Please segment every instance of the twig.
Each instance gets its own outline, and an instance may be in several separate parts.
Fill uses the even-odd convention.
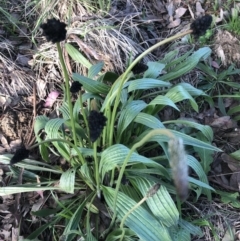
[[[36,116],[36,85],[37,84],[33,83],[33,115],[32,126],[29,137],[27,142],[27,146],[31,146],[35,141],[35,136],[31,141],[31,137],[33,133],[34,127],[34,123]]]

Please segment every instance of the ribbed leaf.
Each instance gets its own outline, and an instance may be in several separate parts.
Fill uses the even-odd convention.
[[[177,227],[173,227],[171,228],[170,229],[170,233],[172,240],[173,241],[191,241],[191,239],[190,232],[189,232],[186,230],[180,227],[181,228]]]
[[[84,93],[82,96],[82,102],[84,102],[89,99],[97,99],[101,101],[103,101],[103,97],[99,96],[101,95],[89,93]]]
[[[212,162],[213,162],[214,151],[212,150],[203,149],[198,147],[194,147],[194,149],[197,153],[201,161],[201,165],[205,173],[208,173],[210,171]],[[206,142],[208,142],[204,136],[203,137],[202,133],[197,133],[196,136],[197,139]]]
[[[39,144],[42,140],[39,136],[39,134],[38,134],[40,130],[44,129],[46,124],[49,120],[49,118],[45,116],[38,116],[35,118],[34,127],[34,131],[36,138]],[[47,144],[43,144],[39,146],[39,148],[42,159],[48,162],[49,160],[49,155],[47,147]]]
[[[173,70],[175,72],[181,68],[181,64],[180,63],[184,62],[189,55],[193,52],[193,47],[192,49],[181,56],[172,60],[170,63],[169,61],[165,68],[168,72],[171,72]],[[179,53],[179,50],[177,50],[177,53]]]
[[[74,192],[75,180],[75,176],[76,170],[74,169],[70,169],[66,171],[61,175],[59,186],[59,187],[66,192],[69,193],[73,194]]]
[[[34,126],[34,130],[35,136],[37,136],[39,131],[45,128],[45,126],[49,119],[48,117],[41,115],[43,116],[37,116],[35,119]]]
[[[73,73],[72,77],[74,81],[79,81],[83,86],[85,90],[91,93],[96,94],[108,94],[110,88],[109,86],[105,84],[92,79],[86,77],[76,73]]]
[[[139,202],[140,201],[142,197],[140,195],[139,191],[133,187],[129,185],[120,185],[120,188],[121,192],[128,196],[136,202]],[[147,204],[145,203],[143,203],[142,206],[143,207],[147,210],[148,208]]]
[[[198,89],[192,86],[191,84],[187,83],[179,83],[178,86],[182,86],[187,92],[188,90],[188,93],[192,96],[201,96],[199,95],[207,96],[207,94],[203,91],[200,89]]]
[[[93,235],[90,230],[87,232],[87,235],[85,239],[85,241],[98,241]]]
[[[128,217],[126,218],[125,225],[129,227],[133,231],[134,231],[139,238],[143,241],[171,241],[170,236],[166,227],[162,225],[156,220],[154,216],[153,216],[140,206],[137,209],[130,213]],[[116,205],[116,209],[117,217],[121,220],[124,216],[135,204],[137,203],[124,194],[120,192],[118,192],[117,200]],[[103,187],[103,193],[106,201],[109,207],[113,210],[115,190],[111,188],[107,187]]]
[[[39,183],[35,184],[32,183],[31,186],[23,185],[19,185],[3,187],[0,187],[0,196],[10,195],[12,194],[28,192],[44,191],[47,190],[59,190],[61,189],[55,186],[49,187],[43,186],[39,186]]]
[[[126,105],[128,100],[129,95],[128,97],[128,92],[126,88],[125,88],[123,89],[122,89],[121,93],[120,100],[122,104],[122,105]]]
[[[94,150],[89,148],[84,148],[78,147],[79,152],[80,151],[83,156],[94,156]],[[71,149],[71,155],[78,155],[78,154],[75,149]],[[97,156],[101,156],[101,154],[99,153],[97,153]]]
[[[195,171],[198,176],[201,182],[202,181],[204,183],[209,184],[208,179],[201,165],[198,160],[196,160],[193,156],[187,155],[187,161],[189,166]],[[205,190],[205,194],[207,194],[210,200],[211,196],[211,192],[208,188]]]
[[[236,105],[238,106],[232,107],[231,107],[227,113],[229,116],[233,114],[238,113],[240,114],[240,106]]]
[[[62,172],[62,171],[58,169],[53,167],[53,166],[47,164],[47,163],[29,159],[26,159],[22,161],[15,164],[14,166],[15,166],[29,170],[32,170],[41,172],[45,171],[46,172],[50,172],[58,174],[61,174]],[[10,161],[13,155],[11,154],[3,154],[5,155],[0,155],[0,162],[3,164],[9,165],[10,163]]]
[[[120,238],[122,233],[122,229],[114,229],[107,237],[105,241],[119,241],[119,237]],[[124,228],[124,236],[122,241],[131,241],[135,240],[134,237],[136,237],[136,234],[131,230],[127,228]],[[133,238],[133,239],[131,238],[132,236]]]
[[[165,64],[158,62],[154,62],[150,61],[147,63],[148,67],[147,71],[145,71],[144,76],[144,78],[157,78],[161,73],[165,66]]]
[[[225,85],[227,85],[231,87],[236,89],[240,89],[240,84],[235,82],[221,81],[219,82]]]
[[[133,120],[139,113],[140,111],[144,109],[147,105],[144,101],[138,100],[131,102],[125,106],[120,115],[118,122],[117,134],[118,138],[120,137],[123,132],[129,125]]]
[[[219,151],[217,152],[222,152],[222,150],[205,142],[199,140],[183,133],[181,133],[177,131],[172,130],[172,131],[177,137],[181,137],[182,138],[185,145],[196,146],[207,149],[212,150]]]
[[[102,175],[102,180],[104,179],[105,173],[115,168],[121,167],[124,161],[130,150],[130,149],[125,146],[120,144],[116,144],[108,148],[104,151],[103,150],[99,166],[99,171]],[[146,165],[146,166],[153,167],[159,170],[159,175],[163,175],[166,177],[170,176],[169,175],[165,168],[161,165],[147,158],[136,153],[133,153],[130,158],[128,162],[128,165],[136,164],[138,163],[142,163]]]
[[[87,116],[87,107],[86,109],[83,105],[83,109],[81,109],[80,98],[78,98],[75,103],[73,109],[73,116],[75,123],[75,128],[77,128],[77,125],[84,133],[84,130],[82,126],[80,126],[79,118],[80,120],[83,113],[83,110]],[[93,95],[90,93],[85,93],[84,95],[83,93],[81,100],[83,104],[87,99],[93,98],[96,98],[97,96],[98,95]],[[98,98],[101,99],[103,98]],[[82,118],[83,120],[83,117]],[[71,123],[70,124],[71,126]]]
[[[161,128],[165,128],[163,124],[160,121],[160,120],[153,116],[145,113],[139,113],[134,120],[134,122],[142,124],[150,128],[155,129]]]
[[[70,118],[70,114],[68,104],[65,102],[63,102],[62,106],[59,107],[59,111],[62,113],[64,121],[65,120],[69,120]]]
[[[55,118],[57,119],[52,119],[48,121],[45,127],[45,130],[47,134],[47,138],[49,139],[60,138],[59,130],[65,122],[65,120],[60,118]],[[70,158],[68,147],[65,143],[58,141],[57,143],[56,141],[51,143],[56,147],[59,152],[65,159],[69,160]]]
[[[171,100],[172,99],[167,96],[162,96],[160,95],[156,97],[147,105],[162,105],[164,107],[167,105],[172,107],[176,109],[177,110],[179,110],[177,106],[173,103],[175,102]]]
[[[58,217],[57,218],[52,221],[53,222],[48,222],[45,224],[44,224],[32,232],[27,238],[27,240],[34,241],[35,241],[34,238],[36,238],[41,235],[44,231],[45,230],[48,228],[53,226],[60,221],[60,219],[62,218]]]
[[[156,79],[148,78],[144,78],[142,79],[138,79],[131,81],[129,81],[128,92],[134,91],[135,90],[144,89],[148,89],[162,87],[168,87],[172,85],[168,82],[163,81]]]
[[[73,215],[71,215],[71,219],[68,222],[64,230],[63,236],[64,234],[65,238],[64,241],[69,241],[73,240],[73,238],[77,235],[75,234],[70,232],[76,230],[81,233],[83,232],[80,230],[79,229],[79,223],[82,219],[82,214],[86,204],[92,197],[94,195],[90,194],[89,196],[84,199],[86,200],[79,200],[79,206],[76,211],[75,211]]]
[[[96,64],[92,65],[89,69],[88,74],[88,78],[93,79],[95,76],[99,74],[99,73],[102,69],[104,65],[104,62],[99,62]]]
[[[204,142],[190,136],[180,132],[168,129],[170,130],[174,135],[183,139],[183,143],[186,145],[195,146],[202,148],[204,148],[210,150],[219,151],[221,152],[222,150],[216,147]],[[155,135],[148,140],[148,142],[155,141],[160,144],[163,142],[168,142],[170,138],[164,135]],[[138,137],[134,140],[134,143],[138,142],[150,131],[148,130],[144,132]]]
[[[84,67],[89,68],[93,65],[75,48],[70,44],[66,43],[65,46],[66,49],[68,53],[74,61],[75,61],[83,65]]]
[[[153,215],[162,223],[166,226],[169,227],[175,225],[177,225],[179,218],[179,213],[174,203],[165,186],[161,185],[161,186],[157,193],[151,197],[147,199],[146,203],[147,202],[148,206],[152,212]],[[149,190],[151,188],[152,188],[155,183],[152,181],[140,177],[136,177],[133,179],[131,179],[131,182],[134,183],[135,188],[140,190],[140,191],[144,197],[145,196]]]
[[[236,151],[231,153],[230,156],[235,159],[238,160],[240,160],[240,150],[238,150]]]
[[[179,51],[179,49],[173,49],[175,50],[166,53],[163,60],[160,61],[163,62],[166,64],[172,62],[177,55],[178,55]]]
[[[198,63],[201,59],[206,59],[211,53],[211,49],[208,47],[204,47],[202,48],[201,48],[195,52],[189,57],[187,59],[177,66],[178,67],[176,71],[172,70],[167,74],[161,76],[161,79],[166,81],[170,81],[179,77],[187,73],[193,69]]]
[[[200,228],[194,225],[193,224],[182,219],[180,219],[179,222],[180,227],[181,227],[185,230],[189,232],[193,235],[198,235],[196,236],[202,237],[203,235],[203,234]]]
[[[194,184],[200,187],[201,187],[214,191],[216,190],[209,185],[203,182],[189,176],[188,179],[189,182]]]
[[[165,124],[163,125],[172,123],[177,124],[181,124],[189,126],[198,130],[202,132],[202,133],[208,140],[210,143],[213,139],[213,132],[211,127],[210,126],[198,124],[198,123],[185,120],[172,120],[170,121],[166,121],[162,123]]]
[[[188,99],[189,100],[192,107],[197,113],[198,111],[198,106],[196,102],[192,96],[191,96],[187,90],[180,85],[177,85],[169,90],[165,96],[172,100],[175,104],[176,103],[180,101]]]
[[[83,163],[85,164],[81,165],[80,172],[81,172],[83,181],[90,187],[93,189],[94,189],[95,183],[94,177],[91,169],[87,164],[88,163]]]

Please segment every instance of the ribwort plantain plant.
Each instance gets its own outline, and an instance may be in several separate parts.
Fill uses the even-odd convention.
[[[61,114],[58,118],[52,119],[45,116],[37,116],[34,127],[37,143],[32,148],[38,146],[44,163],[43,167],[36,169],[49,173],[54,172],[59,178],[55,177],[45,185],[41,183],[40,190],[50,190],[55,198],[54,190],[76,194],[70,203],[58,203],[61,210],[52,220],[50,224],[40,228],[27,238],[36,238],[43,229],[49,227],[65,218],[65,227],[60,238],[67,240],[86,238],[86,240],[155,240],[162,241],[175,240],[181,232],[188,238],[194,229],[194,235],[201,235],[201,229],[181,218],[181,203],[188,198],[192,190],[207,194],[211,199],[211,188],[201,165],[193,156],[186,154],[184,146],[188,145],[188,151],[197,146],[200,151],[205,149],[216,151],[221,150],[211,145],[213,135],[210,126],[195,125],[191,122],[184,120],[184,124],[195,128],[195,132],[205,137],[206,142],[168,128],[168,124],[161,121],[157,113],[167,106],[179,111],[176,103],[188,99],[194,111],[198,111],[198,105],[193,98],[200,95],[207,96],[204,92],[195,88],[189,84],[183,83],[172,86],[171,81],[193,69],[202,59],[206,59],[211,53],[210,49],[206,47],[190,53],[183,62],[181,57],[177,58],[176,51],[169,53],[163,61],[149,62],[144,68],[143,76],[134,75],[134,68],[143,57],[158,47],[191,33],[197,36],[204,34],[211,23],[212,17],[208,15],[193,23],[190,30],[171,37],[156,44],[138,56],[120,77],[115,79],[114,83],[110,85],[106,74],[102,72],[104,63],[100,62],[90,66],[87,77],[76,73],[69,76],[62,53],[64,47],[72,58],[81,55],[70,43],[59,45],[66,37],[66,24],[54,19],[49,20],[41,26],[46,39],[56,44],[64,78],[64,91],[65,97],[59,110]],[[68,170],[64,172],[48,165],[50,154],[58,155],[65,159],[68,164]],[[159,93],[150,101],[141,98],[145,90],[158,88]],[[22,163],[12,163],[18,166],[26,165],[34,174],[33,167],[39,165],[36,161],[31,167],[25,159]],[[188,165],[192,168],[199,180],[188,176]],[[90,222],[95,217],[95,226],[91,229]],[[72,104],[72,95],[77,95],[77,100]],[[110,220],[103,225],[100,223],[102,219]],[[70,87],[70,76],[73,80]],[[10,161],[5,157],[4,162]],[[90,156],[94,162],[89,161]],[[178,124],[173,119],[172,123]],[[98,227],[104,230],[99,231]],[[150,154],[155,150],[155,154]]]

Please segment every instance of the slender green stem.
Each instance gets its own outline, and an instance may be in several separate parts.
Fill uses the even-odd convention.
[[[90,138],[89,127],[88,122],[85,111],[83,105],[82,100],[82,96],[80,91],[79,96],[79,100],[81,111],[81,113],[82,115],[86,126],[88,138],[89,143],[91,143]]]
[[[132,148],[131,148],[122,165],[118,178],[115,190],[115,193],[113,203],[113,210],[114,214],[111,221],[110,228],[111,228],[114,223],[116,216],[116,206],[117,198],[121,182],[125,169],[130,158],[132,154],[137,148],[141,146],[146,142],[152,137],[156,135],[165,135],[169,137],[170,138],[175,138],[174,134],[169,130],[167,129],[155,129],[157,130],[152,130],[140,141],[134,144]]]
[[[111,116],[110,137],[109,135],[109,144],[111,147],[113,140],[113,133],[115,120],[116,116],[117,108],[119,104],[121,92],[123,85],[127,82],[128,78],[127,77],[134,66],[145,56],[157,48],[167,43],[184,36],[188,34],[192,33],[192,30],[188,30],[188,31],[175,35],[164,40],[154,45],[145,51],[134,60],[123,74],[119,78],[117,81],[121,81],[120,85],[118,89],[117,96],[114,105],[113,112]]]
[[[111,115],[111,111],[109,106],[107,106],[107,107],[104,113],[105,113],[105,115],[107,118],[107,125],[104,129],[103,131],[103,135],[102,142],[103,146],[110,146],[106,144],[109,144],[107,141],[109,137],[109,131],[111,124],[110,125]]]
[[[57,42],[57,47],[59,55],[59,57],[63,71],[65,83],[66,92],[68,105],[69,109],[71,125],[73,136],[74,143],[77,147],[77,140],[75,126],[73,115],[73,109],[71,99],[70,93],[69,78],[68,72],[67,70],[63,56],[63,55],[60,44],[61,43]]]
[[[126,213],[122,219],[120,226],[120,229],[122,229],[122,234],[120,240],[121,241],[123,240],[125,234],[125,230],[123,226],[128,216],[135,210],[143,203],[147,200],[148,197],[146,196],[144,197],[135,205]]]
[[[94,170],[95,174],[95,178],[97,187],[97,195],[99,199],[101,198],[100,185],[99,169],[98,161],[97,152],[97,142],[96,140],[93,144],[94,152],[94,162],[95,166]]]
[[[85,162],[85,161],[82,156],[81,152],[79,150],[74,144],[69,141],[65,139],[53,138],[55,139],[48,139],[35,144],[29,147],[28,146],[28,150],[34,149],[35,148],[41,145],[42,144],[47,143],[51,143],[55,141],[58,142],[62,142],[66,143],[74,149],[75,149],[75,150],[80,158],[81,163],[84,164]]]

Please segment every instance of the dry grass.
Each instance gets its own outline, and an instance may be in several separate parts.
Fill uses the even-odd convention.
[[[198,202],[194,204],[187,202],[188,208],[184,209],[184,213],[191,213],[191,220],[197,220],[199,219],[204,220],[205,225],[202,226],[202,230],[205,236],[201,240],[207,241],[220,240],[232,240],[238,241],[240,216],[239,215],[238,209],[234,208],[231,205],[220,203],[216,197],[213,202],[208,201],[204,199],[199,200]],[[200,240],[198,239],[192,239],[195,240]],[[227,238],[229,236],[232,238]]]
[[[10,97],[15,97],[19,95],[29,95],[32,91],[32,86],[31,82],[35,81],[32,75],[32,73],[27,73],[32,71],[29,70],[27,71],[15,64],[15,62],[9,57],[13,54],[12,50],[9,45],[1,44],[0,49],[8,50],[7,51],[8,55],[5,55],[3,50],[0,53],[0,91],[1,95],[12,96]]]

